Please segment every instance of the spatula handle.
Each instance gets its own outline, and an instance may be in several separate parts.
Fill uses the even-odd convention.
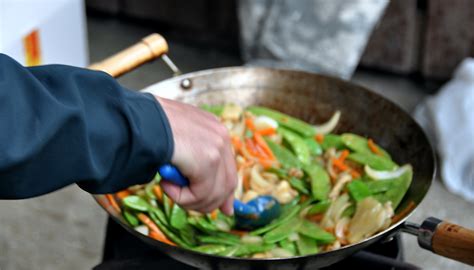
[[[92,64],[87,68],[91,69],[103,71],[114,77],[118,77],[142,65],[159,57],[168,52],[168,45],[165,39],[161,35],[154,33],[144,38],[139,42],[124,50],[100,62]]]

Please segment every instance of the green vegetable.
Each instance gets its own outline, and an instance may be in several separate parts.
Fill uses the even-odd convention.
[[[325,169],[318,165],[313,165],[311,166],[304,166],[303,170],[306,172],[310,179],[311,183],[311,188],[312,194],[314,199],[319,200],[326,200],[330,191],[330,179],[328,174]]]
[[[309,164],[310,162],[310,153],[308,148],[304,140],[298,135],[289,130],[283,128],[279,128],[278,130],[280,134],[282,134],[283,138],[290,146],[294,153],[298,159],[300,161],[304,164]]]
[[[277,159],[283,166],[287,168],[292,167],[301,168],[301,164],[297,158],[292,154],[292,152],[284,147],[277,144],[271,141],[272,140],[265,139],[268,145]]]
[[[352,204],[346,208],[342,213],[342,217],[352,217],[354,214],[356,209],[356,205],[354,204]]]
[[[190,245],[182,240],[180,237],[173,232],[158,219],[157,219],[155,215],[151,214],[153,215],[150,216],[152,219],[163,233],[172,241],[178,245],[189,249],[193,247],[194,246]]]
[[[149,205],[145,200],[138,196],[134,195],[132,195],[125,197],[122,201],[122,202],[125,206],[129,208],[137,211],[144,212],[148,210],[149,206]]]
[[[293,255],[296,255],[297,253],[297,249],[295,243],[287,239],[284,239],[278,243],[280,247],[288,251]]]
[[[407,191],[411,184],[413,173],[412,169],[410,169],[399,177],[395,178],[389,190],[384,193],[379,193],[376,197],[382,203],[388,201],[392,201],[392,209],[396,209]],[[387,180],[379,180],[382,181],[389,181]]]
[[[130,225],[130,226],[135,227],[139,225],[139,221],[137,217],[133,214],[127,210],[124,210],[123,213],[123,215],[125,219]]]
[[[264,241],[267,243],[276,243],[284,239],[285,239],[299,228],[301,224],[302,220],[298,217],[294,217],[286,222],[281,224],[277,227],[274,229],[266,233],[263,237]]]
[[[275,174],[280,178],[286,179],[288,177],[288,173],[287,170],[273,167],[272,167],[268,169],[267,170],[267,171]]]
[[[335,241],[336,239],[334,235],[326,231],[314,223],[307,220],[303,220],[301,226],[299,226],[298,231],[300,234],[313,239],[317,241],[318,243],[323,244],[329,244]]]
[[[318,253],[318,249],[316,241],[314,239],[304,236],[305,235],[300,235],[299,239],[296,242],[297,247],[300,255],[305,255],[314,254]]]
[[[307,146],[309,150],[311,155],[316,156],[318,156],[322,154],[323,152],[323,150],[320,144],[315,141],[314,138],[305,138],[304,141]]]
[[[367,165],[376,170],[392,170],[396,168],[397,166],[398,165],[391,160],[374,154],[366,153],[352,153],[348,155],[347,159],[351,160],[364,165]]]
[[[368,143],[368,139],[358,135],[350,133],[346,133],[341,135],[342,140],[345,146],[346,146],[353,151],[356,152],[364,153],[369,154],[373,154],[372,150],[369,148]],[[390,155],[384,149],[377,145],[377,146],[380,151],[380,152],[384,158],[391,159]]]
[[[186,224],[186,226],[178,231],[179,234],[182,240],[186,243],[191,246],[195,246],[197,244],[196,237],[196,231],[193,227],[188,224]]]
[[[167,193],[163,193],[163,203],[164,213],[165,213],[168,220],[172,219],[171,218],[171,214],[172,210],[171,206],[172,202],[170,198],[165,194]]]
[[[212,223],[208,222],[206,218],[202,217],[189,217],[188,220],[189,223],[197,228],[203,232],[211,234],[218,231],[217,227]]]
[[[321,201],[311,206],[308,211],[308,215],[313,215],[323,213],[328,209],[331,203],[330,200],[323,200],[325,201]]]
[[[353,199],[357,202],[361,201],[363,199],[372,195],[371,191],[365,183],[359,180],[352,180],[347,186],[349,193]]]
[[[324,134],[324,139],[321,145],[324,151],[330,148],[335,148],[339,150],[346,148],[342,140],[341,136],[333,134],[326,134],[325,136]]]
[[[169,226],[168,220],[167,219],[163,211],[158,207],[151,207],[150,206],[149,211],[150,216],[153,216],[159,220],[160,220],[160,222],[167,226]]]
[[[388,190],[395,184],[397,180],[395,179],[391,179],[389,180],[369,181],[365,182],[366,185],[372,194],[374,194],[384,192]]]
[[[170,222],[171,226],[179,230],[184,228],[187,224],[187,215],[185,211],[180,206],[175,203],[171,212]]]
[[[225,251],[228,247],[229,246],[222,245],[218,245],[213,244],[209,245],[204,245],[193,248],[194,251],[196,251],[213,255],[221,253]]]
[[[273,244],[241,244],[243,245],[239,245],[237,250],[235,251],[234,256],[240,257],[256,253],[260,253],[269,251],[275,248],[277,246]]]
[[[155,184],[153,181],[151,182],[150,183],[146,185],[145,190],[146,197],[149,199],[153,199],[152,200],[156,199],[156,197],[153,191],[153,187]]]
[[[197,237],[198,241],[202,244],[212,244],[231,245],[235,245],[240,243],[240,240],[238,239],[234,239],[225,237],[211,236],[199,236]]]
[[[292,187],[301,193],[308,195],[310,193],[308,187],[309,189],[307,182],[303,180],[293,177],[289,179],[289,182]]]
[[[219,116],[221,115],[224,108],[224,106],[222,105],[208,105],[204,104],[206,105],[201,105],[200,108],[213,114],[217,116]]]
[[[156,183],[154,184],[159,184],[159,183],[161,180],[161,175],[158,173],[156,173],[154,178],[153,181],[154,182]]]
[[[241,247],[237,246],[231,246],[229,247],[228,247],[224,250],[221,252],[217,253],[217,255],[229,257],[230,256],[236,256],[235,254],[238,250]]]
[[[282,213],[279,218],[278,218],[274,220],[269,224],[255,230],[249,233],[251,235],[259,235],[267,232],[277,227],[282,224],[287,222],[290,220],[300,211],[301,207],[296,205],[290,208],[287,208],[282,211]]]
[[[263,115],[271,118],[277,121],[279,125],[292,130],[300,134],[305,137],[309,137],[313,136],[315,132],[314,127],[307,123],[303,121],[277,111],[262,107],[252,106],[247,108],[247,110],[258,116]]]

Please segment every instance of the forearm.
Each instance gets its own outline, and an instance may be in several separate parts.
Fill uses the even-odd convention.
[[[47,193],[73,183],[78,183],[80,187],[92,193],[104,193],[116,191],[131,185],[147,182],[153,177],[158,166],[170,160],[173,152],[173,141],[169,125],[164,112],[153,97],[124,89],[112,78],[104,73],[63,66],[47,66],[31,68],[24,68],[6,56],[0,54],[0,198],[25,198]]]

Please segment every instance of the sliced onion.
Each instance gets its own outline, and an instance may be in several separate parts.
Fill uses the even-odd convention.
[[[241,199],[243,195],[243,179],[244,173],[242,167],[238,172],[238,180],[237,185],[234,192],[234,197],[238,199]]]
[[[278,122],[273,119],[269,117],[265,116],[262,115],[255,118],[254,123],[256,129],[259,130],[267,128],[271,128],[276,129],[278,128]]]
[[[275,248],[270,251],[272,255],[272,257],[277,258],[285,258],[294,256],[291,252],[285,249],[281,248]]]
[[[345,239],[345,235],[344,233],[347,228],[350,221],[350,218],[346,217],[344,217],[337,222],[335,228],[335,234],[338,239],[341,240]]]
[[[231,229],[229,224],[223,220],[217,219],[216,221],[215,219],[215,224],[218,230],[225,232],[229,232]]]
[[[341,114],[341,113],[338,109],[326,123],[319,125],[314,125],[314,129],[316,134],[327,134],[331,132],[337,125],[339,121]]]
[[[149,230],[147,226],[144,225],[140,225],[134,228],[137,232],[138,232],[144,235],[148,235],[149,234]]]
[[[390,179],[397,178],[401,176],[407,172],[412,170],[412,166],[410,164],[406,164],[392,171],[381,171],[375,170],[370,167],[367,165],[365,165],[364,169],[367,175],[371,178],[375,180],[385,180]]]
[[[241,237],[241,242],[247,244],[259,244],[263,243],[263,238],[259,236],[248,235],[248,234]]]

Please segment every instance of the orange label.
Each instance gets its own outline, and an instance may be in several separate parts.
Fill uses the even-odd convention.
[[[35,29],[23,38],[24,51],[25,53],[26,66],[33,66],[40,65],[41,63],[41,52],[39,36],[39,30]]]

